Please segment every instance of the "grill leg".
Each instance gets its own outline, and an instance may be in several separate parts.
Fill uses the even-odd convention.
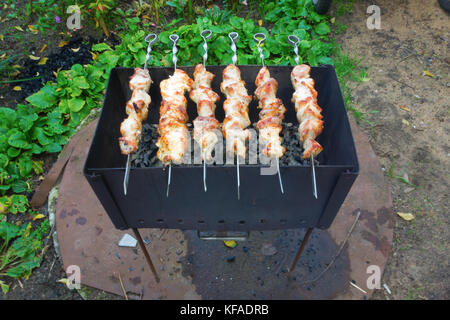
[[[137,228],[132,228],[133,231],[143,252],[148,264],[149,265],[154,276],[156,281],[157,281],[159,284],[160,280],[159,276],[158,276],[152,261],[145,245],[139,232]]]
[[[299,249],[291,266],[288,273],[288,277],[290,280],[292,272],[295,268],[302,253],[306,245],[313,230],[313,228],[308,228],[308,229],[303,239]]]

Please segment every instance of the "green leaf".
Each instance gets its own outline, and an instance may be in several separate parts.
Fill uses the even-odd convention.
[[[99,51],[112,50],[110,46],[105,43],[100,43],[93,45],[91,49],[93,51]]]
[[[55,92],[55,90],[52,85],[47,84],[36,93],[26,98],[26,102],[27,101],[34,106],[40,109],[40,111],[43,111],[51,107],[55,104],[57,100]]]
[[[20,148],[25,148],[28,144],[25,134],[15,129],[14,128],[15,132],[10,135],[8,139],[8,144],[13,147]]]
[[[6,294],[8,293],[10,286],[11,285],[8,285],[3,281],[0,280],[0,286],[3,293]]]
[[[60,152],[62,148],[61,147],[58,143],[53,142],[43,147],[43,150],[47,152],[53,153]]]
[[[314,31],[318,34],[321,35],[325,35],[331,32],[330,28],[328,24],[324,22],[322,22],[314,27]]]
[[[26,212],[26,211],[28,207],[28,200],[26,196],[22,195],[12,195],[10,198],[11,204],[8,210],[10,213],[15,214],[19,212],[21,213]]]
[[[85,104],[85,102],[83,99],[77,98],[73,98],[69,100],[68,101],[68,108],[69,108],[71,112],[78,112],[82,109]]]
[[[39,127],[35,127],[33,133],[32,137],[35,139],[37,139],[39,143],[43,146],[45,146],[51,143],[51,139],[47,137],[47,136],[45,133],[43,128]]]
[[[20,149],[17,149],[13,147],[9,147],[11,148],[8,148],[7,153],[10,158],[14,158],[18,156],[20,153]]]
[[[80,76],[73,79],[73,85],[79,88],[84,89],[89,89],[90,87],[89,83],[86,81],[85,77],[81,76]]]
[[[21,180],[17,181],[15,181],[12,185],[13,192],[18,193],[22,193],[27,191],[28,190],[28,186],[26,182]]]
[[[0,221],[0,238],[4,240],[7,244],[10,240],[15,238],[16,237],[20,234],[20,228],[17,226],[11,223],[4,221]]]

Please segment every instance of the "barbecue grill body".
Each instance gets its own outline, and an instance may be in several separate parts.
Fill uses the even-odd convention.
[[[123,181],[127,156],[121,155],[117,140],[120,135],[120,124],[126,116],[125,105],[131,94],[127,84],[134,69],[117,67],[111,70],[103,106],[100,117],[84,168],[84,174],[117,229],[138,228],[164,228],[207,231],[240,231],[285,229],[305,227],[315,227],[325,229],[330,226],[359,172],[359,167],[354,143],[343,99],[334,67],[327,65],[312,68],[311,73],[318,95],[318,104],[322,107],[325,126],[317,140],[324,146],[324,151],[316,157],[320,164],[315,167],[318,191],[318,200],[312,195],[311,166],[280,166],[285,193],[281,194],[277,175],[260,175],[260,165],[240,165],[240,200],[237,199],[236,180],[236,165],[207,166],[208,192],[203,192],[203,167],[199,165],[173,166],[169,198],[166,195],[168,170],[156,167],[131,168],[127,196],[123,192]],[[285,122],[298,123],[291,98],[294,91],[290,81],[291,66],[273,66],[269,68],[271,74],[279,83],[278,96],[286,106]],[[156,68],[148,68],[153,81],[150,91],[152,99],[147,122],[158,123],[161,98],[159,83],[173,74],[173,68]],[[219,88],[225,66],[208,66],[207,69],[216,75],[211,86],[215,92],[220,93],[221,99],[217,105],[216,116],[221,123],[225,115],[222,106],[225,99]],[[239,66],[250,95],[255,91],[254,81],[261,66]],[[253,124],[258,121],[257,101],[252,101],[249,107],[249,115]],[[188,111],[190,122],[197,116],[196,105],[188,99]],[[192,77],[195,67],[180,67]]]

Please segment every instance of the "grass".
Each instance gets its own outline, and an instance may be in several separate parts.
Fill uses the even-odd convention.
[[[394,165],[395,164],[391,163],[389,170],[387,174],[389,177],[397,180],[412,187],[417,188],[418,186],[413,184],[406,179],[404,177],[400,176],[394,174]]]

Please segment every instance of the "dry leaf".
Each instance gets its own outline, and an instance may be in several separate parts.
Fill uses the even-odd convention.
[[[19,31],[23,32],[24,30],[19,26],[15,26],[14,28]]]
[[[4,41],[4,35],[2,34],[0,34],[0,40],[3,41]]]
[[[32,25],[28,25],[28,28],[32,33],[37,34],[38,32],[38,30]]]
[[[29,58],[32,60],[39,60],[42,58],[33,55],[29,55]]]
[[[60,32],[57,34],[62,35],[64,36],[66,34],[64,32]]]
[[[143,15],[142,18],[149,20],[150,20],[149,16],[147,15]]]
[[[235,248],[237,245],[236,241],[232,240],[228,240],[230,241],[224,241],[225,246],[229,247],[230,248]]]
[[[63,47],[69,43],[68,41],[61,41],[58,45],[58,47]]]
[[[45,218],[45,215],[41,214],[37,214],[37,215],[33,217],[33,221],[40,219]]]
[[[0,55],[0,59],[6,59],[7,57],[6,53],[2,53],[4,54]]]
[[[400,109],[404,110],[405,111],[410,112],[411,110],[407,107],[403,105],[400,105]]]
[[[53,70],[53,74],[56,78],[58,75],[58,73],[54,71]],[[60,89],[59,87],[58,89]]]
[[[92,59],[92,60],[96,60],[98,56],[98,55],[92,52],[91,51]]]
[[[80,50],[80,46],[79,48],[72,48],[71,50],[76,53]]]
[[[335,22],[335,17],[334,17],[330,19],[330,21],[333,25]]]
[[[262,20],[258,20],[258,24],[261,28],[263,21]]]
[[[11,67],[15,69],[19,69],[22,67],[20,65],[16,64]]]
[[[45,57],[43,59],[42,57],[38,63],[38,65],[45,65],[48,59],[49,58]]]
[[[12,88],[14,89],[12,90],[17,91],[21,91],[22,90],[20,86],[16,86]]]
[[[41,49],[40,51],[41,53],[48,47],[46,46],[48,45],[44,44]]]
[[[434,74],[433,74],[427,70],[424,70],[423,73],[424,76],[426,76],[434,78],[435,77]]]
[[[402,218],[407,221],[410,221],[414,219],[415,217],[411,213],[407,213],[397,212],[398,215]]]
[[[403,119],[402,118],[402,123],[405,125],[409,126],[410,124],[407,120]]]
[[[69,281],[67,278],[63,278],[56,281],[64,284],[67,286],[68,286],[70,282]]]

